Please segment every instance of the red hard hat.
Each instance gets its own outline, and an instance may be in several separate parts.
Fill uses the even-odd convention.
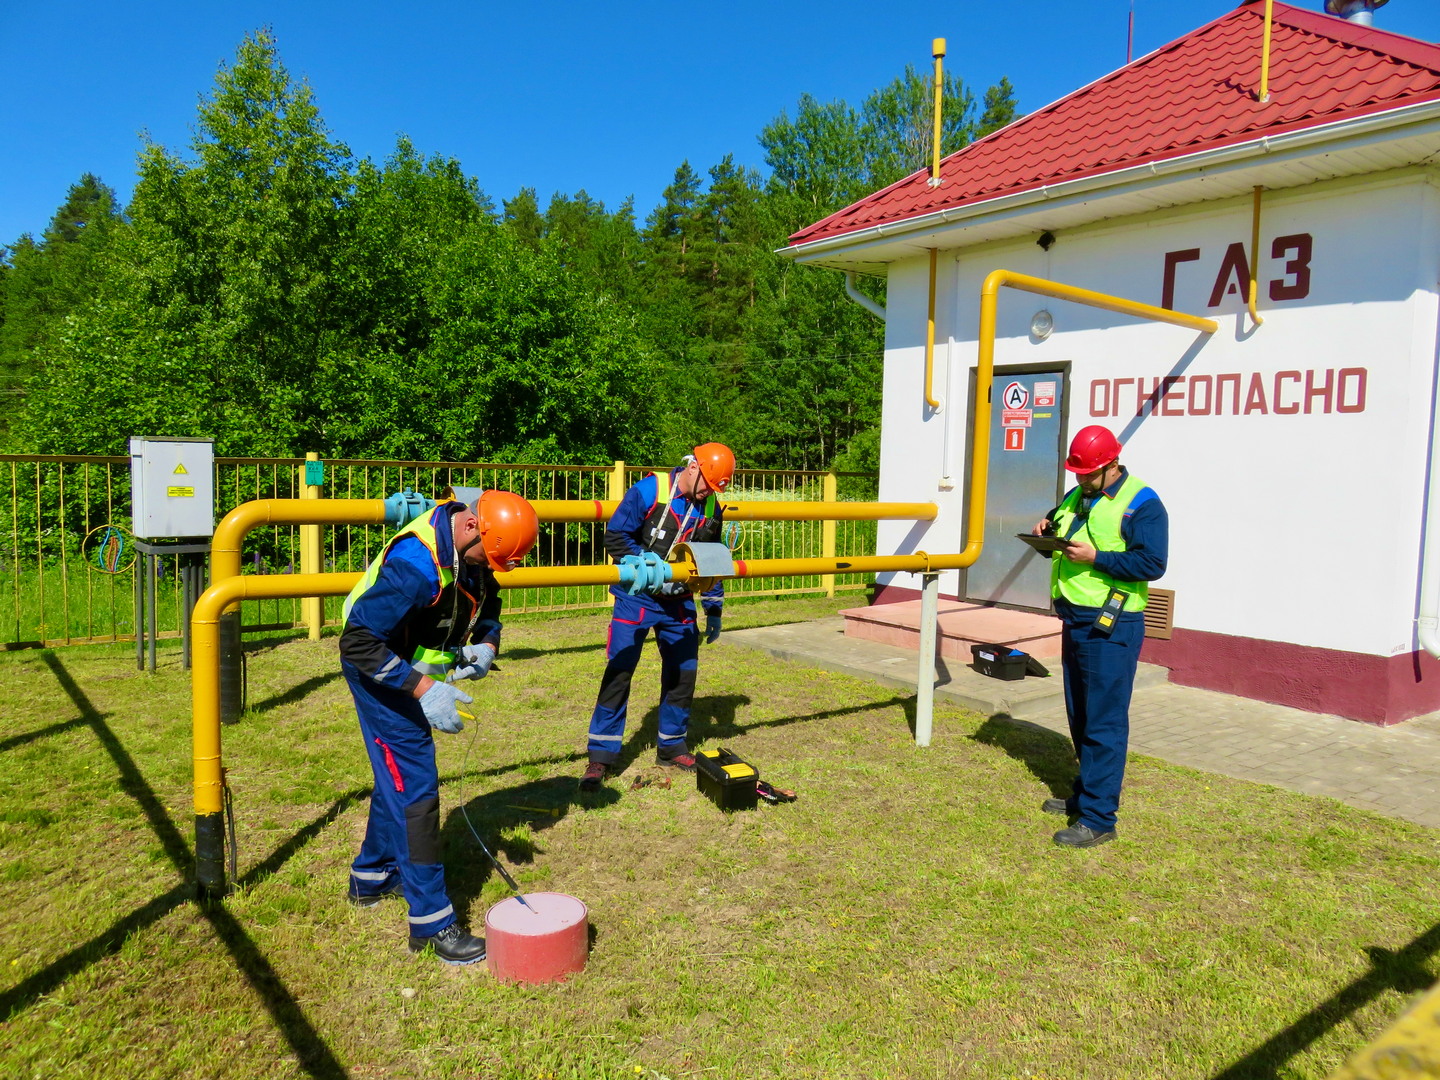
[[[526,499],[512,492],[500,490],[486,490],[472,507],[478,516],[483,550],[492,569],[498,572],[507,571],[509,561],[522,561],[536,542],[539,524],[536,510]]]
[[[730,448],[717,442],[712,442],[695,447],[693,454],[702,475],[711,489],[718,493],[724,493],[731,482],[735,468],[735,457]]]
[[[1121,453],[1122,447],[1112,432],[1103,426],[1093,425],[1082,429],[1072,439],[1065,465],[1066,470],[1079,474],[1088,474],[1115,462]]]

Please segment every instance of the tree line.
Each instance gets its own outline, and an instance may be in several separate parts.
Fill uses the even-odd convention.
[[[803,97],[758,134],[768,174],[740,167],[730,155],[702,172],[682,161],[658,205],[641,221],[630,198],[613,210],[584,193],[557,194],[542,208],[536,188],[526,188],[496,205],[452,157],[422,154],[403,137],[383,164],[355,158],[324,124],[309,86],[290,79],[268,30],[248,36],[202,100],[188,156],[149,142],[141,150],[133,196],[127,206],[94,174],[79,178],[40,237],[25,235],[0,251],[0,389],[7,391],[2,445],[14,453],[120,454],[129,435],[209,437],[223,456],[292,456],[316,449],[325,457],[569,463],[670,460],[698,440],[725,440],[749,467],[874,469],[878,459],[883,334],[881,324],[845,297],[840,274],[797,266],[773,253],[790,234],[929,163],[932,81],[910,67],[858,106]],[[945,75],[942,150],[947,154],[1016,118],[1013,90],[1004,78],[977,101],[958,77]],[[883,299],[883,280],[862,286]]]

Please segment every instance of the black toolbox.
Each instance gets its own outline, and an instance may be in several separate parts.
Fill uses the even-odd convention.
[[[756,808],[758,798],[756,785],[760,777],[757,769],[727,749],[700,750],[696,755],[697,789],[723,810],[730,811]]]
[[[1023,679],[1027,674],[1043,677],[1050,675],[1048,670],[1029,654],[1006,645],[977,643],[972,645],[972,655],[974,666],[980,673],[1000,680],[1013,681]]]

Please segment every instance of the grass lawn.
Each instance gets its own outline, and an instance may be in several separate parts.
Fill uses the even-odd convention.
[[[468,837],[460,804],[525,889],[567,892],[588,904],[594,945],[586,970],[563,985],[515,986],[407,953],[403,902],[357,911],[344,900],[348,865],[363,834],[370,776],[332,639],[251,641],[248,658],[251,711],[223,734],[239,835],[238,892],[222,907],[189,903],[193,836],[189,679],[171,642],[155,675],[135,671],[132,645],[0,654],[0,1074],[6,1077],[715,1078],[1323,1077],[1386,1026],[1436,975],[1440,832],[1289,792],[1132,757],[1117,843],[1083,852],[1056,849],[1038,804],[1070,775],[1068,744],[1049,732],[936,704],[934,745],[912,745],[913,695],[721,644],[703,648],[692,736],[696,745],[731,747],[799,801],[725,816],[683,778],[664,788],[652,760],[659,667],[652,649],[636,677],[626,770],[595,796],[578,796],[587,720],[603,662],[604,615],[511,618],[499,671],[475,689],[481,719],[456,736],[439,735],[443,834],[452,900],[474,928],[508,891]],[[801,600],[732,604],[728,628],[816,617],[840,604]]]

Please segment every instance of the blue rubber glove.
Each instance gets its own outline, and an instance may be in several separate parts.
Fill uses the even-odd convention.
[[[670,573],[668,563],[657,552],[647,551],[640,556],[649,571],[649,578],[645,591],[652,594],[659,594],[665,584],[669,581]]]
[[[452,673],[452,681],[459,681],[469,679],[482,679],[486,677],[496,656],[496,648],[487,641],[478,645],[465,646],[461,651],[458,661]]]
[[[448,683],[435,681],[419,700],[423,711],[431,726],[436,729],[448,733],[457,733],[465,727],[457,707],[459,703],[471,703],[474,699],[462,690]]]
[[[722,616],[718,613],[707,613],[706,618],[705,634],[704,643],[713,643],[717,641],[721,633],[722,623]]]

